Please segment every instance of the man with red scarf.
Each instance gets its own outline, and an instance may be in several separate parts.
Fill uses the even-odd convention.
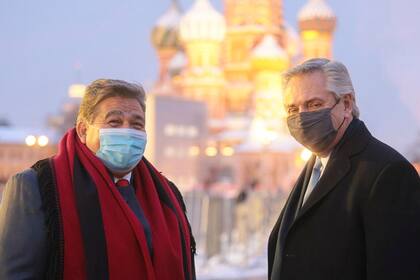
[[[7,183],[0,208],[0,279],[102,279],[195,280],[194,258],[195,244],[185,212],[185,205],[177,188],[154,168],[143,156],[147,138],[145,130],[145,93],[141,86],[118,80],[97,80],[88,86],[80,107],[76,127],[65,134],[60,143],[58,153],[54,157],[37,162],[32,168],[14,176]]]

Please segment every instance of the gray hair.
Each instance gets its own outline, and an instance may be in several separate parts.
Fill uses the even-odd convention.
[[[340,62],[336,61],[332,61],[328,59],[322,58],[316,58],[305,61],[301,64],[294,67],[290,69],[283,74],[283,85],[285,90],[289,82],[293,77],[318,71],[324,73],[327,81],[327,90],[333,93],[337,99],[338,99],[347,94],[351,94],[354,102],[353,107],[353,111],[352,113],[355,118],[359,118],[360,113],[359,109],[356,104],[355,91],[348,71],[344,64]]]
[[[118,96],[128,98],[132,98],[137,99],[139,103],[144,112],[146,111],[145,100],[146,96],[143,88],[140,84],[130,83],[122,80],[106,79],[99,79],[94,81],[88,86],[86,90],[80,106],[77,118],[77,123],[84,121],[91,123],[95,117],[95,113],[97,105],[104,100],[108,98]]]

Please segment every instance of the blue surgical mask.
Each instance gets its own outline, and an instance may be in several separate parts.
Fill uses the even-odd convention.
[[[99,129],[100,147],[96,154],[110,171],[121,173],[129,172],[139,163],[143,156],[147,141],[147,135],[144,131],[140,131],[135,129],[123,128],[103,128]]]

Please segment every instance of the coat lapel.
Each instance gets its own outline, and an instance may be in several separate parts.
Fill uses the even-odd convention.
[[[315,161],[315,157],[312,157],[310,161],[302,172],[290,196],[288,201],[285,206],[285,211],[282,220],[280,224],[278,241],[279,241],[281,246],[282,246],[286,236],[298,213],[305,190],[308,182],[311,175],[311,171]]]
[[[335,188],[342,178],[344,178],[351,168],[351,157],[364,149],[372,137],[362,121],[354,119],[348,128],[340,143],[336,147],[331,156],[323,175],[315,188],[310,195],[308,199],[302,207],[301,206],[312,171],[315,160],[313,156],[300,175],[292,191],[280,217],[275,226],[272,233],[272,239],[277,238],[277,242],[270,245],[276,245],[275,250],[273,263],[271,269],[271,279],[279,279],[281,267],[284,244],[288,234],[297,221],[308,212],[326,196],[330,192]]]
[[[315,162],[316,158],[315,156],[312,156],[308,162],[307,165],[306,169],[304,173],[305,173],[301,188],[300,195],[297,207],[296,208],[294,216],[294,220],[298,217],[304,199],[308,184],[310,180]]]
[[[308,211],[324,197],[332,190],[336,187],[339,181],[349,172],[350,168],[350,162],[348,158],[331,158],[327,165],[325,170],[318,183],[299,212],[296,218],[297,219],[304,215]]]
[[[354,119],[343,137],[342,141],[340,142],[332,153],[323,175],[321,177],[318,183],[299,212],[295,220],[296,221],[308,212],[314,206],[318,203],[331,191],[337,186],[341,179],[345,177],[351,168],[350,158],[355,154],[364,149],[368,142],[371,136],[363,122],[357,119]]]

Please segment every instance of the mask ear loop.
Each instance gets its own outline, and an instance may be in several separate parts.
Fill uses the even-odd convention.
[[[338,126],[337,130],[338,132],[343,125],[345,121],[346,117],[343,117],[343,120],[339,127]]]
[[[336,130],[337,131],[341,130],[340,129],[343,125],[345,121],[346,117],[343,117],[343,120],[339,126]],[[340,102],[341,98],[340,97],[332,108],[331,106],[331,110],[335,108]]]

